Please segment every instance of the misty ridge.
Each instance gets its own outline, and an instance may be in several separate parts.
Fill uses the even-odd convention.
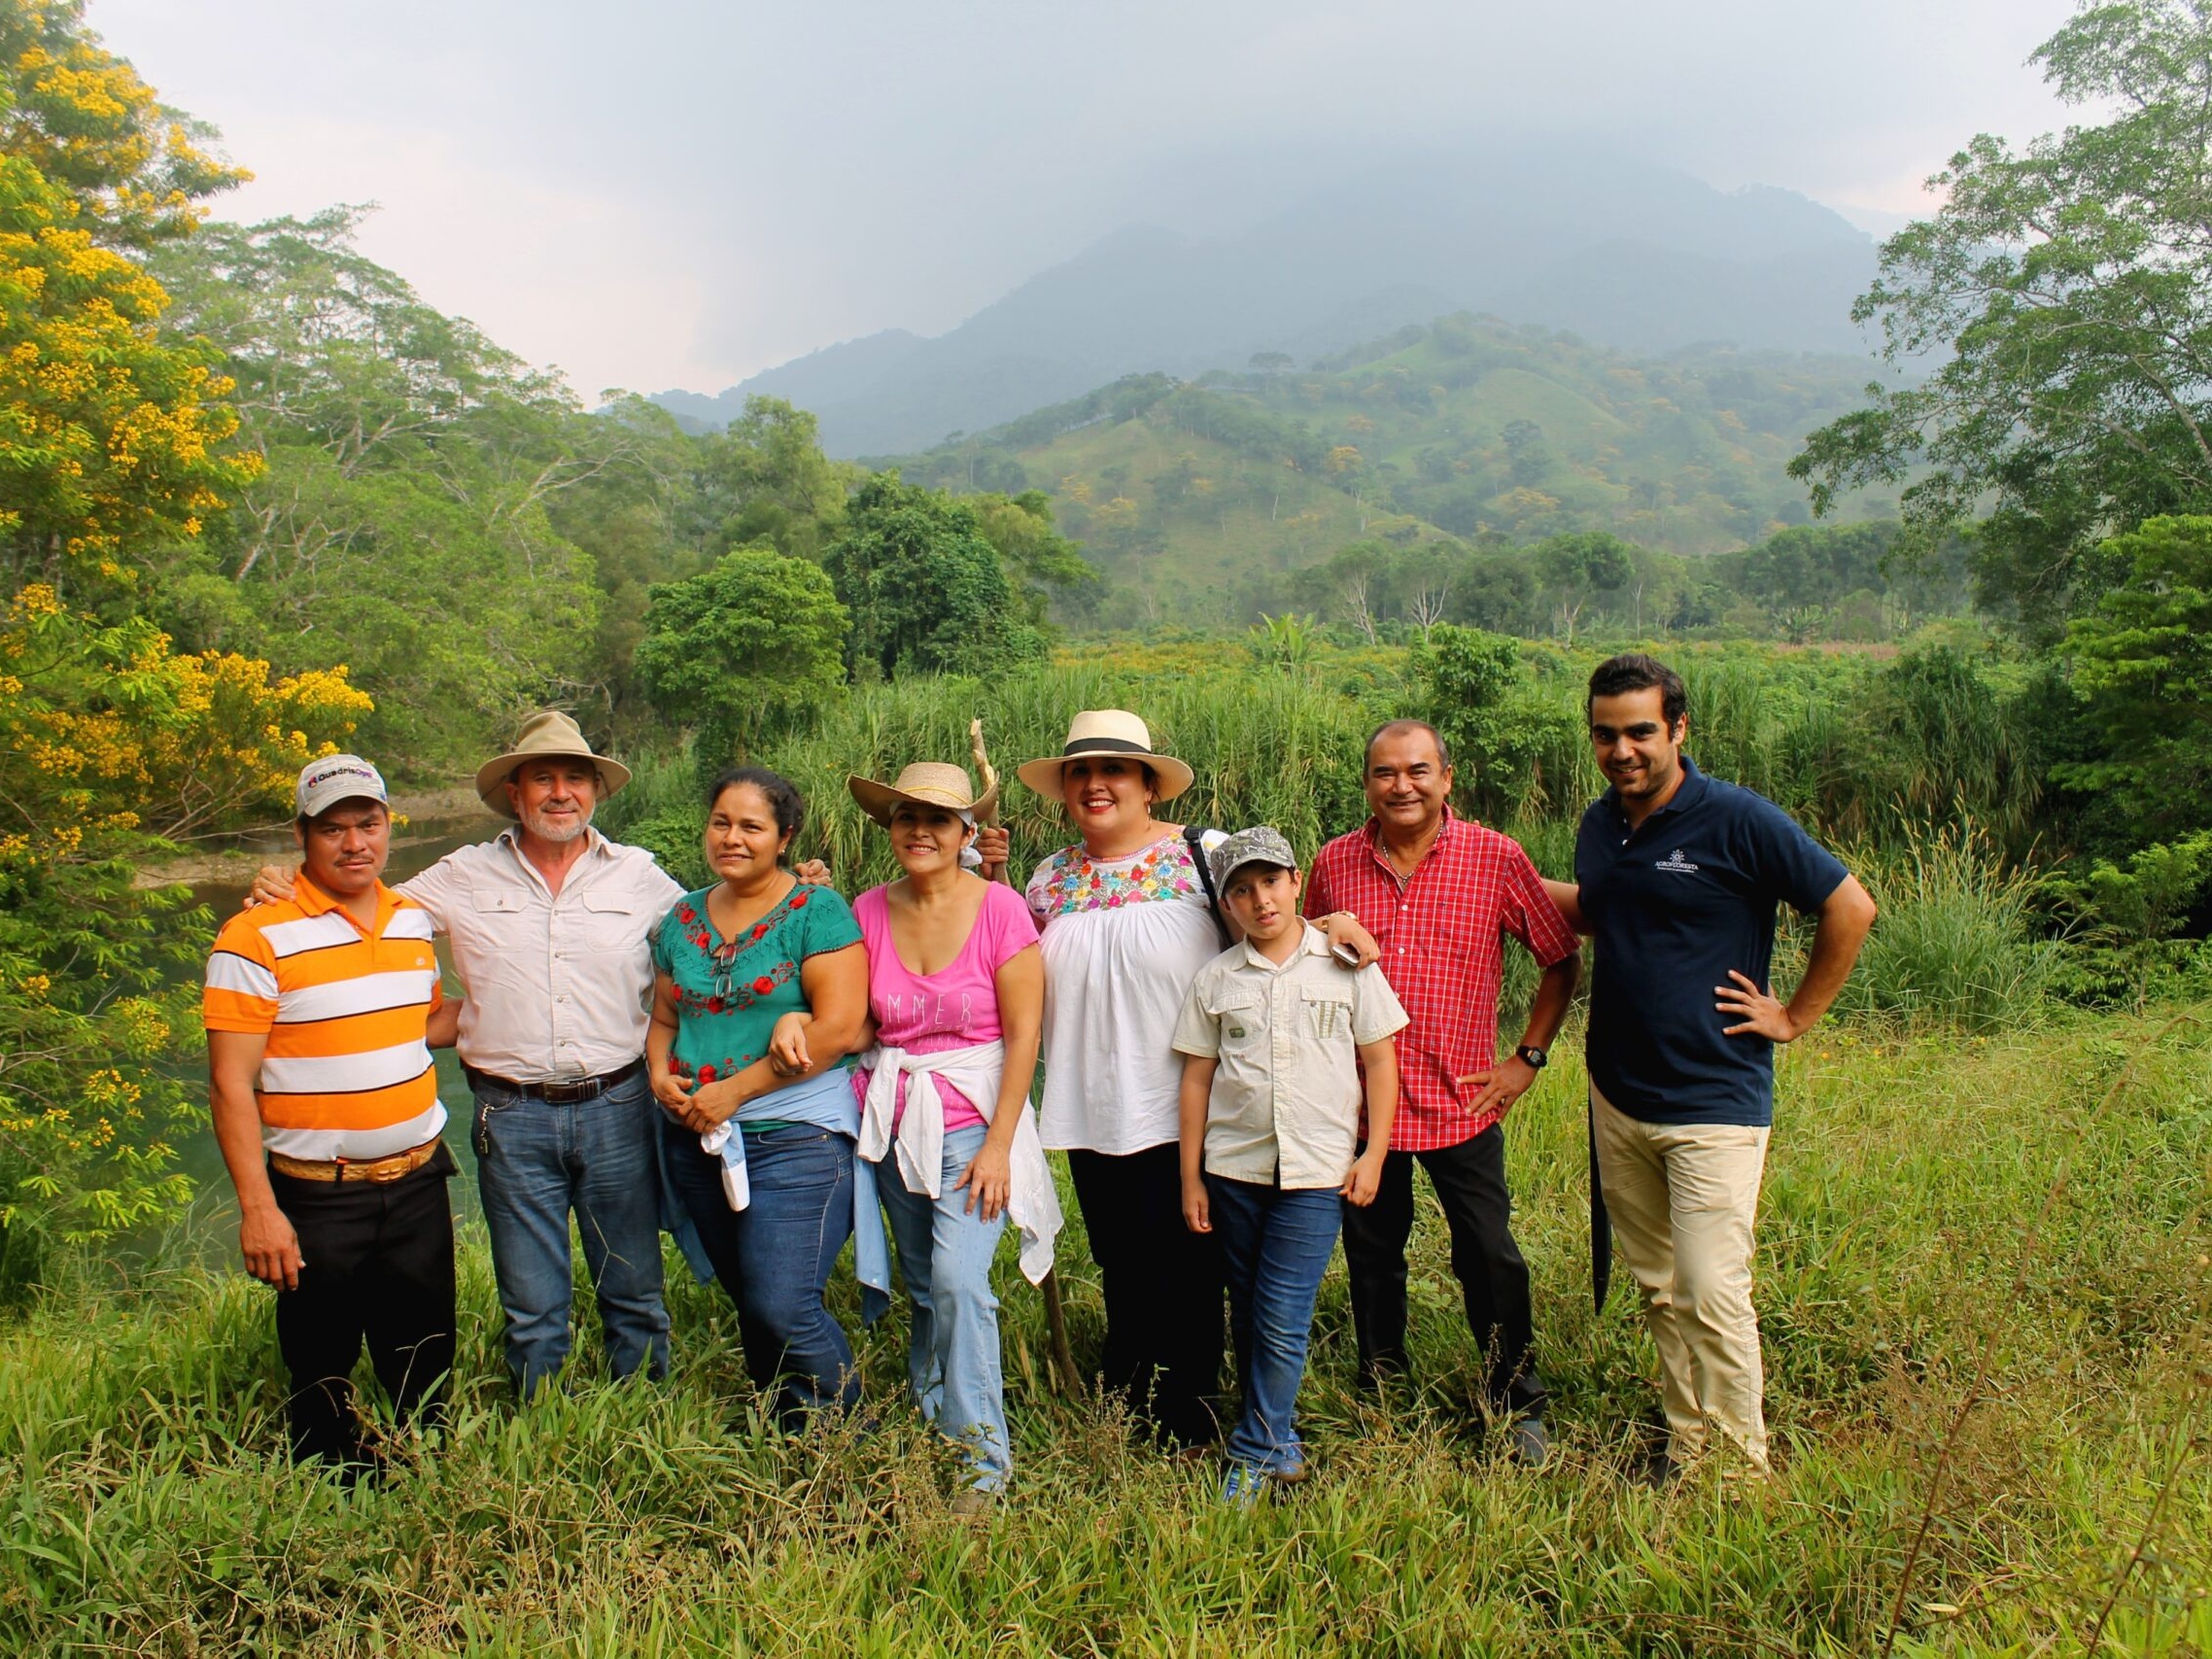
[[[1762,186],[1725,192],[1683,172],[1593,145],[1519,142],[1479,145],[1367,169],[1314,189],[1255,222],[1212,236],[1133,224],[1106,234],[1068,261],[1039,273],[944,334],[928,338],[895,328],[825,348],[760,373],[715,396],[670,390],[653,398],[689,425],[721,427],[755,394],[781,397],[817,415],[825,450],[839,458],[914,452],[1080,395],[1129,373],[1162,372],[1185,379],[1277,353],[1302,363],[1411,324],[1465,310],[1573,333],[1630,354],[1659,356],[1699,344],[1855,358],[1871,369],[1870,344],[1849,314],[1875,273],[1875,240],[1838,213],[1791,190]]]

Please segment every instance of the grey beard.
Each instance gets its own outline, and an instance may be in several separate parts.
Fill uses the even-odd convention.
[[[557,824],[550,822],[540,813],[536,811],[522,813],[522,822],[531,833],[543,840],[558,845],[571,841],[581,836],[589,824],[591,813],[587,809],[566,823]]]

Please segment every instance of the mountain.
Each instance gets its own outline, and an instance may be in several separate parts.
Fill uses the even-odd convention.
[[[1408,545],[1446,538],[1479,547],[1523,543],[1561,532],[1606,530],[1651,549],[1700,555],[1740,548],[1807,516],[1803,490],[1781,470],[1810,430],[1862,404],[1869,368],[1863,359],[1696,346],[1662,356],[1633,356],[1572,334],[1463,313],[1412,326],[1297,371],[1213,371],[1192,384],[1159,374],[1131,376],[997,429],[894,461],[909,480],[960,490],[1049,491],[1062,531],[1081,541],[1116,588],[1192,615],[1366,536]],[[1845,518],[1886,515],[1894,503],[1865,496],[1843,502]]]
[[[1277,351],[1305,360],[1460,308],[1551,328],[1649,356],[1722,340],[1743,349],[1864,354],[1848,309],[1874,272],[1874,246],[1865,231],[1802,195],[1767,187],[1725,193],[1678,171],[1568,146],[1464,153],[1368,172],[1314,191],[1247,228],[1203,240],[1146,225],[1117,231],[932,339],[894,329],[828,348],[767,371],[715,397],[668,392],[657,400],[693,420],[729,420],[751,394],[776,395],[815,412],[831,453],[852,456],[909,451],[992,426],[1132,372],[1160,371],[1187,378]]]

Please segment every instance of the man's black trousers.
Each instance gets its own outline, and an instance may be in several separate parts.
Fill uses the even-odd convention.
[[[1362,1380],[1407,1374],[1407,1246],[1414,1215],[1412,1171],[1416,1160],[1427,1170],[1448,1224],[1453,1273],[1463,1288],[1468,1321],[1475,1341],[1487,1357],[1485,1390],[1491,1408],[1511,1415],[1541,1413],[1546,1393],[1534,1359],[1530,1272],[1510,1233],[1503,1125],[1498,1123],[1468,1141],[1444,1149],[1388,1154],[1377,1196],[1365,1209],[1346,1205],[1343,1236]]]
[[[296,1232],[304,1265],[296,1289],[277,1294],[277,1336],[291,1383],[289,1414],[293,1458],[353,1463],[362,1458],[361,1435],[349,1379],[365,1338],[377,1377],[392,1398],[396,1424],[434,1429],[442,1419],[444,1385],[455,1360],[456,1286],[453,1228],[446,1183],[457,1171],[451,1155],[442,1145],[427,1164],[393,1183],[324,1183],[269,1173],[275,1198]]]

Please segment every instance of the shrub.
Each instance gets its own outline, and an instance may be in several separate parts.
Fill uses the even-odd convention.
[[[1989,837],[1972,826],[1910,831],[1893,848],[1849,859],[1880,906],[1880,916],[1854,972],[1838,999],[1838,1012],[1979,1033],[2033,1020],[2043,1004],[2056,965],[2056,946],[2041,937],[2032,876],[2004,864]]]

